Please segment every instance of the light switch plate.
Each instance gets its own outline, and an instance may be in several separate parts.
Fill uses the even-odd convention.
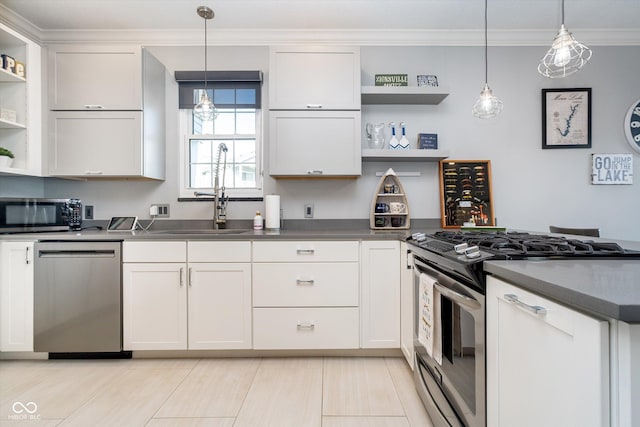
[[[304,218],[313,218],[314,214],[314,205],[312,204],[305,204],[304,207]]]

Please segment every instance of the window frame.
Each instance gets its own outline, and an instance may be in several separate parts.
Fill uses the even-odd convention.
[[[199,200],[203,198],[196,197],[194,192],[213,192],[214,188],[200,188],[196,189],[189,187],[190,177],[190,142],[192,139],[207,140],[223,140],[228,141],[231,135],[218,135],[208,134],[200,135],[192,133],[193,119],[193,114],[192,110],[186,109],[179,109],[179,129],[180,133],[179,156],[179,176],[180,188],[179,195],[180,199],[186,199]],[[256,108],[256,131],[255,135],[256,145],[255,160],[256,170],[256,188],[226,188],[225,193],[232,200],[254,199],[263,197],[263,172],[264,168],[263,163],[263,132],[264,124],[262,110],[261,108]]]

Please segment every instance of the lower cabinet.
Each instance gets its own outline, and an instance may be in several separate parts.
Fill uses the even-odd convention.
[[[609,426],[609,343],[608,322],[596,319],[517,287],[489,275],[487,284],[487,426],[562,426]],[[538,307],[544,308],[546,312],[539,311]]]
[[[33,327],[34,273],[33,260],[34,242],[2,241],[0,245],[0,351],[33,351]]]
[[[412,370],[414,369],[414,359],[415,359],[413,342],[414,338],[415,310],[415,303],[414,276],[412,262],[412,257],[405,242],[400,242],[400,305],[401,309],[400,314],[400,347],[404,356]]]
[[[386,241],[363,241],[361,248],[361,347],[366,348],[400,348],[400,242],[395,240]]]
[[[124,350],[213,349],[242,349],[251,348],[251,285],[250,242],[125,242],[123,246],[123,300]],[[205,262],[214,260],[230,262]]]
[[[359,347],[359,248],[359,242],[355,241],[277,241],[258,241],[253,244],[254,275],[253,280],[253,337],[255,349],[343,349]]]

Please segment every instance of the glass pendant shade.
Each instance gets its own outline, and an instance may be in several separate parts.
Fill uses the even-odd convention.
[[[472,110],[473,116],[483,119],[488,119],[496,117],[503,109],[503,102],[493,95],[492,91],[486,82],[484,88],[481,92],[480,96],[474,105]]]
[[[194,116],[204,121],[209,121],[215,119],[217,115],[217,111],[215,106],[207,93],[207,63],[208,65],[207,56],[207,20],[213,19],[215,15],[212,9],[205,6],[199,6],[197,9],[197,14],[204,19],[204,89],[201,93],[199,103],[193,107],[193,112]]]
[[[205,91],[203,91],[200,96],[200,100],[198,104],[194,107],[193,112],[196,117],[204,121],[209,121],[215,119],[217,115],[217,111],[215,106]]]
[[[544,57],[540,62],[538,66],[538,72],[544,76],[550,78],[562,78],[570,75],[576,72],[589,61],[592,55],[591,50],[586,46],[576,41],[572,34],[565,28],[563,23],[553,42],[551,47]]]

